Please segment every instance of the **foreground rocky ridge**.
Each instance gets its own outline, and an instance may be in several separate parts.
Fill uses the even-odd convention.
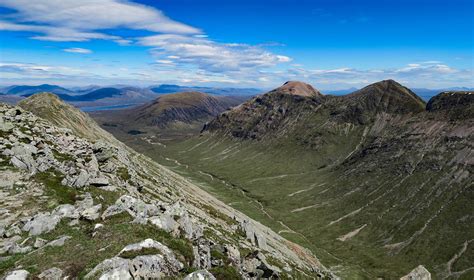
[[[189,279],[269,279],[288,278],[299,279],[326,278],[337,278],[325,269],[309,251],[284,239],[266,227],[224,204],[181,177],[115,141],[109,141],[111,136],[101,130],[96,134],[87,134],[91,129],[90,125],[61,128],[20,108],[0,104],[0,208],[0,255],[1,259],[0,272],[7,279],[25,279],[29,277],[48,279],[73,278],[77,277],[109,279],[159,278],[170,277]],[[46,95],[44,100],[62,105],[55,114],[67,111],[71,120],[79,119],[90,122],[87,116]],[[32,111],[36,109],[34,103],[29,103]],[[86,140],[78,135],[89,136]]]

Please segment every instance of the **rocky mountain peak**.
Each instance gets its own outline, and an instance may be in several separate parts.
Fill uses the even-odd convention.
[[[295,95],[307,97],[322,96],[322,94],[317,90],[310,85],[306,83],[298,81],[288,81],[285,83],[280,87],[270,92],[274,92],[282,93],[286,94]]]
[[[474,92],[470,91],[447,91],[439,94],[430,99],[426,107],[429,112],[438,112],[445,113],[454,118],[461,118],[465,119],[474,117]]]
[[[382,80],[384,81],[377,82],[367,86],[353,93],[348,95],[349,100],[358,103],[361,110],[368,112],[376,112],[399,113],[417,113],[425,110],[425,102],[413,92],[399,83],[393,80]]]

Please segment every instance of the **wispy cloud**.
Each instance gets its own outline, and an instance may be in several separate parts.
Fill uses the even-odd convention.
[[[151,7],[127,1],[111,0],[83,0],[79,1],[71,0],[0,0],[0,5],[17,11],[4,18],[0,25],[0,30],[21,31],[28,31],[40,34],[31,38],[42,40],[55,41],[87,41],[93,39],[111,39],[123,43],[125,39],[115,35],[107,33],[102,30],[117,28],[124,28],[163,33],[182,34],[201,34],[200,30],[194,27],[173,20],[167,17],[160,11]]]
[[[74,53],[84,54],[88,54],[92,53],[92,51],[88,49],[82,48],[67,48],[62,50],[65,52]]]
[[[138,42],[142,45],[152,47],[152,54],[160,60],[164,60],[172,62],[178,66],[183,66],[194,67],[203,71],[215,73],[219,73],[240,72],[272,67],[280,63],[290,62],[292,58],[282,55],[277,55],[267,51],[260,47],[244,44],[218,43],[205,38],[200,38],[177,35],[164,34],[151,36],[141,38]]]

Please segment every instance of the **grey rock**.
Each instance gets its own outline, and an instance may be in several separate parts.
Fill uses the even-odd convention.
[[[229,260],[236,266],[240,266],[240,260],[241,258],[239,249],[235,246],[228,244],[227,243],[224,247]]]
[[[69,186],[78,188],[83,187],[87,185],[89,181],[90,175],[87,171],[82,169],[77,176],[70,177],[66,177],[63,181],[62,183]]]
[[[179,231],[179,224],[175,221],[173,217],[167,214],[161,214],[163,215],[156,216],[149,218],[150,223],[161,229],[166,230],[164,231],[175,233],[177,234]]]
[[[132,216],[136,218],[140,218],[144,219],[161,213],[160,212],[157,206],[151,204],[147,204],[139,199],[132,197],[128,195],[122,195],[115,203],[115,204],[107,208],[104,212],[102,216],[103,219],[116,214],[126,211]]]
[[[193,247],[194,259],[193,266],[202,269],[207,269],[211,268],[211,256],[210,251],[211,253],[210,245],[211,245],[209,240],[202,238],[196,241],[197,245]]]
[[[10,272],[5,278],[5,280],[25,280],[28,278],[29,272],[25,270],[17,270]]]
[[[105,162],[114,156],[114,150],[108,144],[101,141],[99,141],[92,146],[94,147],[92,147],[98,162],[101,163],[101,162]]]
[[[216,280],[216,279],[211,273],[206,270],[200,270],[193,272],[185,277],[184,280]]]
[[[22,231],[17,225],[13,225],[5,231],[3,236],[6,236],[4,237],[9,238],[16,235],[20,235],[22,232]]]
[[[176,273],[184,268],[183,264],[177,260],[174,254],[169,248],[162,244],[151,239],[147,239],[139,243],[127,245],[116,257],[110,259],[106,259],[85,276],[86,279],[96,278],[105,279],[159,279],[165,276],[176,274]],[[155,248],[160,253],[153,255],[148,255],[138,256],[132,259],[127,259],[119,257],[122,254],[126,252],[135,251],[139,252],[145,248]]]
[[[99,218],[100,216],[100,211],[102,207],[101,203],[97,205],[93,206],[82,211],[80,214],[81,217],[87,220],[93,221]]]
[[[251,222],[247,220],[243,220],[240,224],[240,228],[245,232],[246,236],[246,237],[251,243],[264,250],[268,250],[265,237],[259,232],[258,232],[256,228]]]
[[[21,246],[15,243],[13,245],[8,248],[7,252],[10,254],[22,254],[27,253],[33,250],[34,249],[30,246],[21,247]]]
[[[65,241],[71,239],[71,236],[61,236],[61,237],[46,244],[45,246],[58,247],[60,247],[64,245]]]
[[[48,241],[44,239],[40,238],[37,238],[35,241],[34,245],[32,246],[37,249],[38,248],[40,248],[46,245]]]
[[[24,225],[23,230],[24,231],[28,231],[30,236],[38,235],[44,233],[48,232],[54,229],[58,223],[59,223],[60,219],[58,216],[52,215],[46,212],[47,213],[40,213],[36,215],[32,218]]]
[[[414,269],[408,274],[400,278],[400,280],[431,280],[431,275],[430,273],[424,266],[420,265]]]
[[[4,121],[4,119],[2,118],[0,118],[0,131],[5,132],[10,132],[14,127],[14,125],[10,122]]]
[[[11,149],[11,150],[15,156],[29,155],[36,154],[37,154],[38,150],[35,146],[28,144],[27,144],[21,143],[23,144],[13,146]]]
[[[50,280],[61,280],[63,276],[63,272],[61,269],[54,267],[44,271],[40,274],[38,276],[39,279]]]
[[[112,280],[117,280],[121,279],[125,280],[129,280],[133,279],[129,271],[130,267],[129,260],[118,257],[113,258],[104,260],[85,276],[85,279],[91,279]]]
[[[61,218],[68,218],[75,219],[79,218],[79,214],[75,207],[73,205],[67,204],[64,204],[57,206],[52,213],[52,214]]]
[[[184,214],[178,221],[181,230],[182,229],[183,230],[185,237],[191,240],[195,240],[200,238],[203,234],[203,230],[201,226],[188,215]]]
[[[98,178],[93,178],[89,180],[89,184],[95,186],[105,186],[109,185],[109,182],[107,178],[105,177],[96,177]]]
[[[107,173],[112,173],[116,171],[117,167],[118,166],[114,163],[110,161],[108,161],[108,162],[100,166],[100,171]]]
[[[21,160],[17,157],[12,157],[10,161],[11,163],[11,164],[20,169],[24,169],[26,170],[28,169],[28,165]]]

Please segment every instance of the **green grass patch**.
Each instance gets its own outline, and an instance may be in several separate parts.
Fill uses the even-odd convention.
[[[55,159],[61,162],[73,161],[76,159],[71,155],[66,153],[62,153],[56,150],[57,149],[52,149],[53,157],[54,155]]]
[[[116,172],[117,174],[123,181],[127,181],[131,179],[131,175],[129,173],[127,168],[125,167],[119,167]]]
[[[56,200],[58,204],[74,204],[76,200],[76,196],[78,193],[78,191],[72,188],[62,185],[61,182],[64,178],[60,172],[51,169],[44,172],[40,172],[35,174],[33,178],[36,182],[41,183],[45,186],[45,190],[46,194]]]
[[[216,278],[217,279],[236,280],[242,279],[237,271],[233,266],[227,265],[228,266],[224,266],[214,267],[209,270]]]

